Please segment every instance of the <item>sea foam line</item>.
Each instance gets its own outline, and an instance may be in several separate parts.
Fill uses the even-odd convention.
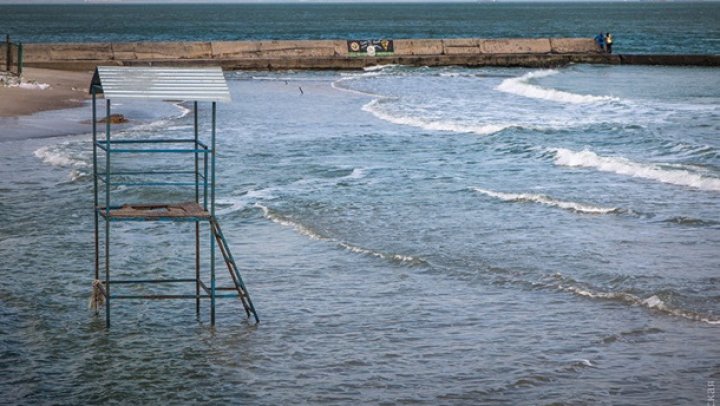
[[[485,195],[505,201],[514,202],[527,202],[538,203],[580,213],[595,214],[606,214],[618,212],[618,208],[610,208],[590,205],[569,201],[558,200],[548,196],[539,194],[533,194],[523,193],[519,194],[498,192],[479,188],[472,189]]]
[[[387,64],[385,65],[377,65],[364,67],[363,70],[366,72],[370,72],[381,71],[387,69],[396,67],[401,65],[393,64]]]
[[[400,125],[404,125],[434,131],[439,131],[461,133],[473,133],[479,135],[488,135],[499,132],[513,126],[509,125],[496,124],[476,125],[467,125],[454,122],[444,121],[435,121],[422,118],[407,116],[394,116],[382,110],[379,106],[381,101],[377,99],[363,105],[362,110],[370,113],[381,120]]]
[[[558,289],[572,293],[581,296],[597,299],[614,300],[659,311],[666,314],[712,325],[720,325],[720,320],[714,319],[706,315],[690,311],[683,309],[679,309],[668,306],[661,298],[656,295],[652,295],[644,299],[632,294],[624,292],[595,292],[588,289],[575,286],[567,286],[559,285]]]
[[[612,172],[617,174],[653,180],[660,182],[682,186],[686,186],[709,191],[720,191],[720,178],[703,176],[686,170],[673,170],[661,169],[658,165],[636,163],[622,157],[602,157],[587,149],[579,152],[561,148],[551,150],[555,155],[555,165],[591,168],[606,172]]]
[[[360,79],[369,75],[374,76],[374,74],[370,73],[365,74],[341,78],[331,83],[331,87],[336,90],[363,96],[367,96],[381,99],[386,98],[386,96],[370,92],[363,91],[352,89],[348,87],[340,85],[341,83],[355,80]]]
[[[534,79],[546,77],[558,74],[558,70],[542,70],[530,72],[518,77],[503,80],[496,88],[496,90],[525,97],[552,101],[564,103],[580,104],[584,104],[614,101],[620,100],[609,96],[603,96],[585,95],[552,89],[544,88],[540,86],[528,83]]]
[[[308,237],[314,240],[336,243],[338,247],[345,249],[353,253],[370,256],[393,262],[409,265],[425,265],[428,263],[421,258],[407,255],[386,253],[376,251],[325,236],[311,228],[289,218],[276,213],[267,207],[256,202],[255,207],[261,209],[264,217],[273,222],[293,229],[300,234]]]

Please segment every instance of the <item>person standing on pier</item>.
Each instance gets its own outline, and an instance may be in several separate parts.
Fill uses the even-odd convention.
[[[605,39],[606,49],[607,53],[611,54],[612,52],[613,38],[612,34],[608,32],[609,33],[606,33]]]
[[[596,35],[594,39],[596,43],[601,50],[605,50],[605,46],[604,45],[605,38],[602,32],[597,35]]]

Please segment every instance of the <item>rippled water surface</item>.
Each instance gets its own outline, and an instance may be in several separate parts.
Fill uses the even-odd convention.
[[[86,309],[93,275],[91,149],[88,135],[0,142],[0,308],[0,392],[3,403],[190,402],[376,404],[705,404],[709,382],[720,381],[718,334],[720,326],[720,96],[719,70],[694,68],[572,66],[555,70],[390,67],[361,72],[227,73],[234,102],[219,105],[218,215],[262,320],[258,326],[247,323],[239,301],[219,301],[217,328],[209,327],[207,305],[197,322],[193,302],[114,302],[112,329]],[[193,272],[192,225],[141,223],[114,227],[113,270],[122,277],[185,277]],[[177,136],[192,132],[192,119],[182,105],[158,111],[118,103],[113,107],[136,121],[115,133],[118,138]],[[115,190],[128,199],[160,200],[168,190]],[[129,160],[117,164],[136,168],[148,162]],[[153,163],[177,167],[176,156]],[[182,191],[169,191],[171,198],[183,198]]]

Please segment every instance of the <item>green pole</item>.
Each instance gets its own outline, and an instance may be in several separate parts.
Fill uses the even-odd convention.
[[[111,224],[109,215],[110,209],[110,192],[111,186],[110,182],[111,160],[111,147],[110,140],[111,122],[110,118],[111,112],[111,100],[106,98],[106,138],[105,177],[105,248],[105,288],[106,296],[105,300],[106,308],[106,328],[110,328],[110,301],[111,297],[110,286],[110,228]]]
[[[211,221],[214,221],[215,211],[215,200],[216,174],[215,170],[216,158],[216,134],[215,130],[216,124],[216,102],[212,101],[211,127],[211,164],[210,209]],[[215,326],[216,317],[215,304],[216,286],[215,263],[215,230],[211,222],[210,225],[211,234],[210,232],[210,250],[211,294],[211,326]]]
[[[11,66],[11,61],[12,57],[11,48],[10,35],[6,33],[6,71],[10,72]]]
[[[23,45],[22,43],[18,43],[18,63],[17,61],[18,69],[18,76],[20,77],[22,76],[23,68],[23,53],[24,55],[23,49]]]

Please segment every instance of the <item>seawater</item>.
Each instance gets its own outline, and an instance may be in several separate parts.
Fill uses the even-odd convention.
[[[705,404],[709,383],[719,381],[720,270],[720,73],[711,68],[576,66],[549,70],[381,67],[359,72],[227,72],[234,102],[219,105],[218,215],[262,320],[256,327],[246,323],[239,301],[219,301],[217,328],[209,328],[206,305],[198,322],[191,302],[114,302],[111,330],[87,309],[93,271],[91,150],[89,135],[0,142],[0,336],[0,396],[5,404],[131,402],[279,404]],[[192,225],[145,223],[114,226],[113,267],[116,277],[183,277],[193,272]],[[117,131],[118,138],[180,136],[192,133],[192,119],[183,105],[171,106],[158,116]],[[167,190],[114,190],[128,199],[159,200]],[[133,118],[133,104],[117,104],[112,109]],[[176,168],[177,157],[167,157],[153,163]],[[148,162],[129,160],[117,164],[135,168]],[[201,119],[207,124],[209,109],[201,104]]]
[[[453,38],[459,37],[508,38],[593,37],[599,32],[612,32],[615,37],[614,47],[617,53],[645,53],[720,54],[720,4],[716,2],[563,2],[445,2],[404,4],[400,3],[274,4],[162,4],[0,5],[0,32],[9,34],[18,42],[91,42],[249,40],[290,39]]]

